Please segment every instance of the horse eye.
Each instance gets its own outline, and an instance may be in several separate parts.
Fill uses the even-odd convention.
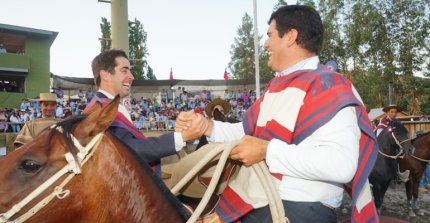
[[[19,167],[19,169],[21,169],[27,172],[32,173],[36,172],[40,169],[41,165],[40,165],[36,162],[32,160],[25,160],[23,161],[22,161]]]

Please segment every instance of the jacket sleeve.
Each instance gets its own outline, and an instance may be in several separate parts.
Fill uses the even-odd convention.
[[[119,127],[111,126],[109,128],[109,132],[116,136],[122,142],[127,145],[133,150],[142,158],[148,162],[155,162],[163,157],[175,154],[176,153],[175,146],[174,137],[174,133],[170,132],[157,137],[139,138],[132,134],[128,130]]]

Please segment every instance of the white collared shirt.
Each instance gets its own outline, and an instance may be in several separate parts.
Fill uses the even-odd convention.
[[[265,159],[271,173],[281,173],[283,176],[279,189],[280,198],[284,200],[312,202],[318,201],[329,205],[333,207],[339,207],[342,201],[343,195],[343,184],[351,181],[356,172],[359,154],[359,141],[361,133],[357,121],[355,107],[345,107],[338,112],[333,118],[297,145],[287,143],[278,139],[271,139],[268,145]],[[214,142],[225,142],[242,138],[244,134],[242,123],[238,123],[232,124],[214,121],[214,123],[210,140]],[[317,69],[319,62],[318,56],[315,56],[304,60],[284,71],[276,75],[287,75],[297,70],[310,69]],[[360,101],[361,100],[355,90],[354,91]]]

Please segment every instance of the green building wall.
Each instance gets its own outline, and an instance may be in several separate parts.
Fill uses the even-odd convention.
[[[43,92],[49,92],[51,83],[50,82],[51,73],[50,70],[50,48],[58,33],[54,32],[29,28],[0,24],[0,32],[24,35],[26,38],[24,54],[8,53],[4,53],[0,54],[0,68],[15,70],[28,70],[28,73],[19,71],[17,75],[25,75],[24,93],[12,92],[0,92],[0,108],[18,108],[23,98],[34,98]]]

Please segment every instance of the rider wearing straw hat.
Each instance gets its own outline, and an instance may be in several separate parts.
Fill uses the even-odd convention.
[[[39,99],[31,100],[37,102],[40,108],[42,115],[40,118],[35,119],[26,122],[21,130],[18,134],[14,142],[15,149],[26,143],[30,141],[36,136],[43,130],[48,127],[62,120],[55,118],[55,112],[57,105],[56,98],[56,94],[50,93],[40,93]]]

